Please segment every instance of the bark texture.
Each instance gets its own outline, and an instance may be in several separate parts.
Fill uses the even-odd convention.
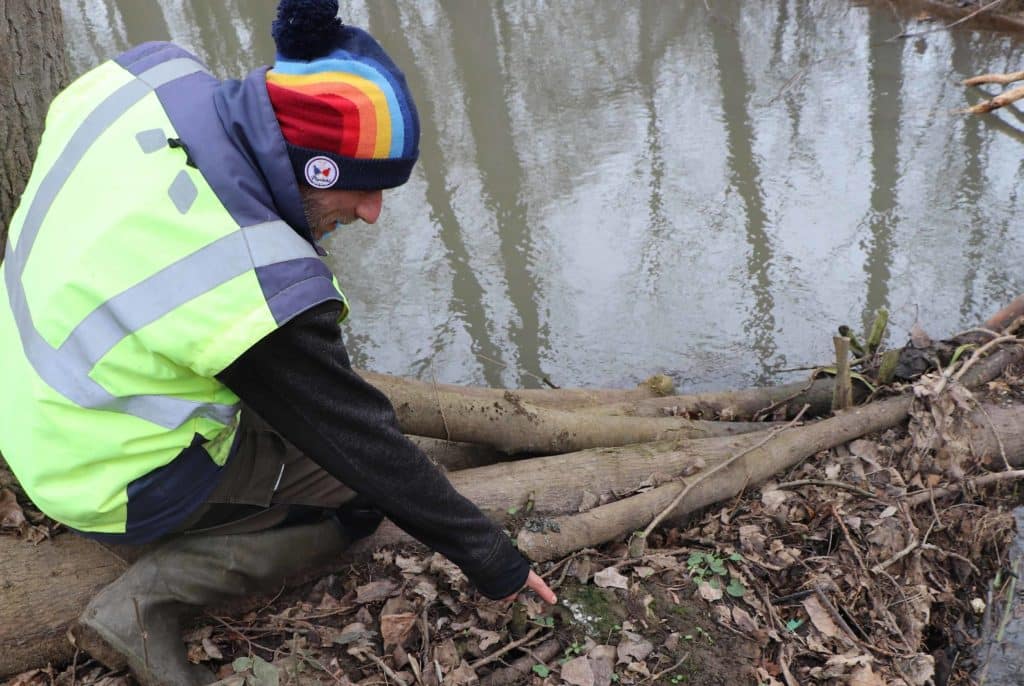
[[[64,48],[63,25],[59,0],[0,0],[0,256],[7,237],[7,229],[28,178],[43,129],[48,106],[53,97],[68,83],[68,67]]]

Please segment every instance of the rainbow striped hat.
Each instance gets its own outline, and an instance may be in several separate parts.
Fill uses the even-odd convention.
[[[269,97],[282,131],[297,178],[310,187],[327,189],[372,190],[396,187],[406,182],[418,157],[419,123],[415,106],[403,75],[376,41],[366,31],[340,23],[337,0],[282,0],[271,31],[278,49],[275,64],[265,75]]]

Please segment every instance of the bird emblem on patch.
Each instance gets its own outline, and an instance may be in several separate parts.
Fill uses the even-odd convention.
[[[339,171],[337,163],[333,160],[324,156],[316,156],[309,159],[306,164],[304,170],[305,179],[310,186],[321,189],[333,186],[337,179]]]

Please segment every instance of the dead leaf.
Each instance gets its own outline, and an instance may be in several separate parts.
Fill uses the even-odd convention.
[[[0,528],[20,528],[27,523],[23,510],[17,502],[16,498],[13,492],[5,488],[0,490]]]
[[[735,606],[730,609],[734,626],[742,632],[752,637],[759,643],[766,639],[766,635],[753,617],[745,610],[739,606]]]
[[[828,637],[833,638],[840,634],[840,630],[834,622],[829,612],[825,609],[816,595],[811,595],[804,599],[802,603],[810,618],[814,626],[824,635]]]
[[[446,671],[450,671],[460,663],[460,656],[456,645],[453,640],[450,638],[434,647],[434,658]]]
[[[896,658],[895,661],[899,668],[899,672],[907,679],[909,680],[910,686],[925,686],[933,681],[935,674],[935,661],[934,656],[920,653],[911,657],[903,658]]]
[[[790,492],[771,488],[766,488],[766,490],[762,490],[761,500],[765,507],[766,513],[770,514],[774,514],[780,510],[791,494]]]
[[[595,679],[590,662],[587,657],[580,656],[565,663],[561,668],[560,675],[563,681],[571,686],[595,686]]]
[[[381,634],[385,650],[392,646],[398,646],[403,644],[408,638],[417,619],[417,614],[410,612],[405,613],[381,615],[380,620],[380,626]]]
[[[592,569],[592,564],[589,557],[585,557],[575,562],[575,568],[573,572],[574,577],[582,584],[586,584],[590,577]]]
[[[710,583],[706,582],[701,582],[698,586],[698,593],[706,602],[713,602],[721,599],[723,595],[721,588],[712,587]]]
[[[437,598],[438,594],[437,588],[433,581],[425,577],[420,579],[412,590],[413,593],[424,598],[428,604],[433,602]]]
[[[601,588],[616,588],[628,590],[628,579],[623,575],[614,567],[609,567],[597,573],[593,577],[595,585]]]
[[[468,631],[479,639],[479,648],[484,651],[496,644],[501,640],[501,636],[498,632],[472,627]]]
[[[445,684],[449,686],[472,686],[479,683],[479,679],[468,663],[463,660],[456,669],[449,674],[445,679]]]
[[[394,592],[397,587],[396,583],[387,579],[367,583],[356,588],[356,599],[358,603],[363,604],[375,602],[387,598]]]
[[[613,674],[616,661],[616,647],[608,645],[597,645],[590,650],[588,657],[594,678],[594,686],[610,686],[612,674]]]
[[[760,526],[756,525],[741,525],[739,528],[739,539],[741,549],[745,555],[759,557],[764,554],[767,538]]]
[[[210,638],[203,638],[201,643],[204,650],[209,659],[220,660],[224,659],[222,652]]]
[[[403,574],[411,575],[423,573],[425,569],[425,561],[419,558],[411,557],[405,557],[401,555],[396,555],[394,561],[395,565],[399,567]]]
[[[628,631],[623,631],[621,635],[620,641],[616,649],[618,663],[628,663],[632,661],[643,661],[650,653],[653,649],[652,643],[648,641],[638,634]]]
[[[929,347],[932,343],[932,339],[930,337],[924,330],[916,320],[910,329],[910,341],[913,346],[920,349]]]
[[[848,682],[848,686],[885,686],[884,681],[877,675],[873,671],[870,665],[865,665],[856,669],[851,675]]]
[[[341,609],[344,607],[340,601],[334,596],[331,593],[325,592],[320,602],[317,607],[317,611],[333,611]]]

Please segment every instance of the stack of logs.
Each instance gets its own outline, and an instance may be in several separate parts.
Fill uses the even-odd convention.
[[[396,409],[402,429],[445,469],[458,490],[512,530],[521,551],[537,563],[610,541],[630,539],[630,550],[642,549],[647,534],[663,521],[673,521],[746,490],[820,452],[905,422],[913,394],[896,391],[837,413],[832,411],[835,377],[819,376],[786,386],[694,395],[675,395],[669,378],[657,376],[629,390],[540,389],[512,391],[431,383],[365,372],[363,376],[389,396]],[[46,664],[70,660],[73,650],[65,637],[66,628],[91,596],[125,569],[125,562],[103,547],[71,534],[59,534],[37,545],[12,537],[0,537],[0,662],[0,678]],[[958,383],[975,388],[999,376],[1008,365],[1024,360],[1024,348],[1008,335],[992,346],[1000,331],[1014,330],[1024,309],[1024,295],[972,333],[975,353]],[[1013,466],[1024,462],[1024,408],[986,407],[971,441],[977,451],[1006,456]],[[358,545],[352,555],[363,555],[384,545],[411,542],[407,536],[387,522],[376,533]],[[858,383],[853,400],[862,402],[868,392]],[[964,349],[961,345],[947,344],[943,350]]]

